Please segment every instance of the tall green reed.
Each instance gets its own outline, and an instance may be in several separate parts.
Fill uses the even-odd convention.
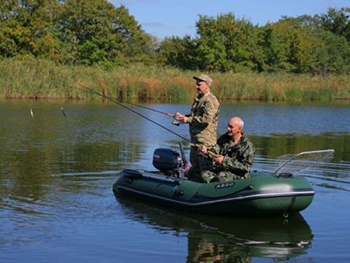
[[[123,67],[106,70],[100,67],[72,66],[57,65],[51,61],[41,60],[23,60],[8,59],[0,61],[0,98],[5,99],[59,99],[92,100],[102,99],[83,88],[87,87],[103,94],[122,101],[135,102],[169,102],[173,103],[190,102],[196,94],[195,83],[192,77],[201,73],[193,71],[182,71],[174,68],[136,64]],[[324,77],[303,75],[281,74],[232,73],[202,72],[210,75],[213,80],[212,91],[220,101],[249,100],[291,102],[301,102],[314,101],[329,102],[342,99],[350,100],[350,76],[330,76]]]

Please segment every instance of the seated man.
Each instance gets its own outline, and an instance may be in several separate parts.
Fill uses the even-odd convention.
[[[252,164],[253,156],[255,152],[255,148],[251,141],[244,135],[243,131],[244,123],[242,119],[238,117],[233,117],[229,120],[226,133],[219,137],[215,146],[210,149],[204,146],[200,146],[200,149],[203,154],[201,161],[201,168],[203,180],[208,183],[213,180],[217,180],[223,182],[228,180],[248,178]]]

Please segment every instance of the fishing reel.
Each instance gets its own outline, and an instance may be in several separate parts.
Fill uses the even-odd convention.
[[[173,123],[172,124],[176,126],[180,126],[181,122],[176,120],[175,120],[171,122]]]
[[[183,123],[183,120],[176,120],[175,117],[176,119],[176,114],[171,115],[173,116],[174,120],[173,119],[172,124],[176,126],[181,126],[179,125]]]

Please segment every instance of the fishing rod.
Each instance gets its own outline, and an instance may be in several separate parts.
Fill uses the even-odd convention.
[[[131,105],[145,109],[159,113],[164,115],[167,116],[174,118],[175,116],[175,114],[163,112],[163,111],[158,110],[144,106],[136,104],[130,103],[126,103],[130,105]]]
[[[158,110],[148,107],[137,104],[132,103],[128,102],[123,103],[126,104],[128,104],[137,107],[152,111],[172,118],[175,118],[175,114],[171,113],[169,113],[162,111]],[[99,93],[92,89],[81,84],[78,85],[82,86],[85,89],[89,91],[99,95],[105,98],[107,98],[107,96],[103,94]],[[172,124],[179,126],[180,122],[174,121],[173,120]],[[110,97],[108,97],[114,100],[117,100]]]
[[[82,86],[85,89],[99,96],[117,104],[118,105],[132,112],[145,119],[162,128],[166,130],[184,140],[190,143],[190,142],[191,141],[168,128],[151,119],[144,115],[126,106],[122,103],[115,99],[99,92],[98,92],[95,90],[80,84],[78,85]],[[157,112],[165,115],[174,117],[176,115],[167,113],[150,108],[135,104],[133,104],[129,103],[129,104],[143,108]],[[173,122],[172,123],[172,124],[177,125],[179,125]]]
[[[192,143],[191,142],[190,140],[182,136],[168,128],[143,115],[136,111],[126,106],[122,103],[115,99],[99,92],[95,90],[80,84],[78,85],[80,85],[87,90],[108,100],[115,103],[124,108],[136,114],[141,117],[146,119],[158,126],[168,131],[182,139],[187,142],[192,146],[199,148],[201,147],[201,145]],[[160,111],[150,108],[135,104],[133,104],[129,103],[129,104],[143,108],[150,110],[157,111],[155,112],[166,114],[164,115],[170,116],[171,114]],[[208,150],[207,153],[212,156],[217,157],[218,155]],[[174,121],[171,123],[178,126],[180,124],[174,123]]]
[[[127,102],[127,104],[141,108],[146,109],[151,111],[156,112],[169,117],[174,118],[175,118],[175,114],[165,112],[151,108],[137,104],[135,104]],[[181,122],[174,120],[172,122],[173,125],[179,126],[181,123]]]

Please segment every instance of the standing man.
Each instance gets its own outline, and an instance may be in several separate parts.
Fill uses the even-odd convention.
[[[244,121],[239,117],[232,117],[227,124],[227,132],[219,137],[217,144],[208,151],[207,147],[203,146],[202,145],[201,150],[204,154],[209,154],[206,156],[207,162],[207,166],[202,173],[202,179],[208,183],[213,180],[217,180],[221,182],[237,179],[244,179],[249,177],[249,173],[251,169],[253,157],[255,150],[253,143],[243,134]]]
[[[190,114],[183,115],[177,112],[175,115],[175,119],[180,122],[189,124],[189,131],[191,139],[190,161],[192,166],[188,172],[187,176],[190,180],[202,182],[199,158],[200,151],[196,145],[203,145],[207,147],[211,147],[215,145],[217,138],[217,128],[220,109],[220,104],[216,97],[211,93],[210,88],[212,84],[212,79],[207,75],[201,73],[198,77],[194,76],[193,78],[196,82],[197,96],[192,105]]]

